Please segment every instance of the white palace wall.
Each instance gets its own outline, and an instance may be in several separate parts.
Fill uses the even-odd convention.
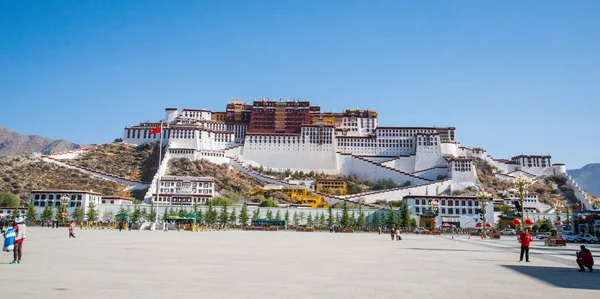
[[[415,171],[415,158],[414,154],[409,156],[402,156],[396,159],[389,161],[388,161],[381,163],[382,165],[403,171],[403,172],[412,173]]]
[[[363,193],[344,196],[338,196],[339,199],[347,199],[355,201],[362,200],[366,203],[373,203],[379,200],[396,201],[403,201],[404,196],[413,195],[437,195],[450,188],[453,180],[447,179],[431,183],[399,188],[384,190],[367,192]]]
[[[334,174],[338,173],[337,159],[332,144],[319,145],[315,144],[284,144],[276,143],[256,145],[250,145],[246,143],[241,152],[242,159],[251,164],[259,164],[266,168],[277,170],[284,170],[288,169],[309,172],[317,169],[327,174]]]
[[[382,167],[367,161],[362,160],[357,157],[352,156],[348,154],[338,154],[338,165],[340,166],[339,173],[343,175],[350,175],[354,174],[362,178],[368,178],[376,180],[379,179],[391,179],[396,182],[401,184],[410,181],[412,185],[421,184],[428,182],[427,180],[413,176],[390,169]]]

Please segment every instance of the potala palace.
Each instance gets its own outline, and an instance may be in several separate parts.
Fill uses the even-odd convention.
[[[282,171],[286,170],[358,176],[373,179],[391,179],[406,187],[341,196],[325,196],[329,200],[360,200],[369,204],[381,199],[390,200],[402,200],[407,196],[432,196],[472,187],[479,187],[473,158],[481,158],[497,168],[496,178],[510,179],[518,174],[533,178],[555,174],[567,176],[565,164],[552,164],[550,155],[520,155],[507,159],[491,158],[484,149],[461,146],[455,127],[392,127],[379,125],[378,112],[371,110],[348,109],[343,112],[322,112],[319,106],[311,105],[310,101],[279,101],[262,99],[248,103],[238,100],[228,103],[223,111],[214,112],[204,109],[190,109],[166,108],[163,129],[163,143],[166,147],[165,157],[146,197],[149,201],[156,192],[157,176],[165,174],[169,159],[175,158],[204,159],[220,164],[227,163],[241,171],[272,184],[294,185],[291,181],[282,182],[252,171],[250,166]],[[149,134],[161,121],[140,123],[126,127],[123,136],[123,143],[135,145],[159,141],[160,134]],[[587,205],[589,201],[581,188],[569,178],[569,186],[574,190],[578,199]]]

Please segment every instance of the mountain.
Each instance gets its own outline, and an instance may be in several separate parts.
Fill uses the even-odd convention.
[[[600,163],[590,163],[579,169],[569,170],[567,171],[578,184],[580,184],[583,189],[592,194],[596,196],[600,196]]]
[[[66,140],[54,140],[49,138],[36,135],[23,135],[4,127],[0,126],[0,156],[10,156],[35,153],[50,154],[79,148],[83,146]]]

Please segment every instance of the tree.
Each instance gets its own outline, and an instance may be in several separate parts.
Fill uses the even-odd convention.
[[[180,206],[180,209],[178,211],[178,216],[181,217],[185,217],[187,215],[187,211],[182,207],[184,206]]]
[[[199,224],[201,224],[205,222],[205,215],[201,209],[197,209],[197,210],[194,214],[197,216],[196,221]]]
[[[136,206],[134,206],[134,210],[131,216],[131,220],[135,222],[137,222],[141,219],[142,215],[141,209],[140,209]]]
[[[411,217],[410,222],[410,227],[417,227],[417,224],[416,219],[415,219]]]
[[[314,227],[313,216],[312,218],[312,213],[309,212],[307,219],[306,226],[309,227]]]
[[[356,226],[359,228],[365,228],[366,224],[365,215],[363,211],[362,210],[362,205],[359,205],[359,214],[357,220]]]
[[[336,225],[334,226],[340,226],[341,224],[341,218],[339,214],[339,211],[336,211],[334,224]]]
[[[390,205],[390,211],[389,211],[386,223],[387,226],[391,228],[396,226],[397,224],[397,223],[394,210],[392,205]]]
[[[208,209],[207,209],[205,217],[206,219],[206,223],[212,225],[216,223],[217,221],[217,216],[218,218],[217,212],[213,207],[211,202],[209,201]]]
[[[209,203],[210,203],[214,206],[228,206],[232,205],[232,203],[231,199],[225,197],[219,196],[217,196],[210,200]]]
[[[279,205],[278,201],[269,199],[271,200],[263,200],[259,205],[259,207],[279,207]]]
[[[170,215],[170,211],[168,206],[166,207],[165,208],[163,215],[163,221],[166,221],[167,219]]]
[[[299,216],[300,223],[304,222],[305,216],[305,215],[304,211],[300,211]]]
[[[327,223],[328,227],[332,227],[334,224],[335,220],[333,215],[331,206],[329,206],[328,210],[328,214]]]
[[[346,228],[350,226],[351,225],[349,213],[348,212],[347,201],[345,201],[343,202],[342,219],[341,217],[340,225],[344,228]]]
[[[380,212],[376,211],[373,213],[372,220],[372,227],[379,227],[381,225],[380,220],[379,213]]]
[[[293,223],[295,227],[296,225],[296,228],[299,224],[299,217],[296,210],[295,212],[294,210],[294,213],[292,217],[293,219]]]
[[[318,226],[322,228],[325,227],[326,221],[325,215],[323,211],[322,210],[318,220]]]
[[[12,193],[8,192],[0,192],[0,207],[2,207],[15,208],[15,209],[20,207],[20,200],[18,196]]]
[[[233,208],[231,213],[229,217],[229,222],[230,224],[235,226],[237,222],[237,217],[236,210],[237,209]]]
[[[37,220],[36,215],[35,209],[33,203],[30,203],[26,214],[27,220],[31,222]]]
[[[156,220],[157,214],[156,210],[154,209],[154,205],[151,205],[150,208],[150,210],[148,214],[148,220],[151,221],[151,222]]]
[[[228,224],[229,219],[229,215],[227,210],[227,206],[222,206],[222,208],[219,215],[219,223],[224,226]]]
[[[277,210],[275,217],[277,219],[281,219],[281,215],[280,210]]]
[[[286,223],[286,225],[289,224],[289,219],[290,221],[289,217],[290,218],[289,212],[286,208],[286,210],[285,214],[284,219]]]
[[[75,208],[72,214],[72,218],[75,222],[79,223],[83,222],[83,220],[85,217],[85,210],[82,208],[84,207],[79,207]]]
[[[354,227],[355,229],[357,226],[357,221],[354,210],[350,215],[350,227]]]
[[[41,219],[46,222],[51,220],[53,215],[53,211],[52,206],[48,205],[48,207],[47,205],[42,213],[41,218]]]
[[[242,226],[246,226],[248,224],[249,218],[247,206],[248,205],[244,204],[241,209],[239,219],[240,219],[240,223]]]
[[[256,220],[259,219],[260,215],[260,209],[258,208],[256,208],[253,213],[252,218],[252,220]]]
[[[407,204],[403,204],[401,212],[401,220],[399,221],[400,225],[404,227],[408,227],[410,224],[411,214]]]
[[[89,222],[94,222],[98,221],[99,215],[99,213],[94,203],[95,202],[90,202],[88,206],[87,218]]]
[[[273,218],[273,215],[271,210],[269,209],[267,209],[266,216],[266,218],[270,219]]]
[[[128,211],[121,205],[119,210],[117,214],[126,214]],[[123,216],[117,216],[115,220],[119,222],[124,221],[126,221],[127,217]]]

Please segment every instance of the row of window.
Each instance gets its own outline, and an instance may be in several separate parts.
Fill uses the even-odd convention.
[[[441,206],[479,206],[479,202],[478,201],[468,200],[441,200],[440,203]],[[416,199],[415,202],[416,205],[422,205],[429,206],[431,202],[431,200],[421,199],[423,200]]]
[[[161,181],[161,186],[166,187],[190,187],[190,186],[195,188],[196,187],[212,188],[213,183],[209,183],[185,182],[177,182]]]
[[[68,200],[82,200],[82,196],[81,194],[75,195],[55,194],[35,194],[34,196],[34,200],[47,200],[45,199],[51,200],[58,199],[58,200],[62,199],[62,197],[66,196],[70,199]]]
[[[189,190],[189,192],[186,190],[185,189],[183,193],[198,194],[212,194],[212,190],[210,189],[199,189],[193,188]],[[177,194],[182,193],[182,189],[180,188],[161,188],[160,191],[160,193],[166,193]]]
[[[52,202],[38,201],[34,201],[34,206],[42,207],[49,206],[57,207],[62,206],[62,203],[58,201]],[[80,207],[82,206],[82,202],[76,202],[72,201],[67,204],[68,207]]]
[[[450,215],[455,215],[453,214],[459,215],[461,214],[466,215],[470,215],[474,214],[479,213],[479,209],[467,208],[469,209],[463,208],[453,208],[455,209],[450,208],[446,209],[447,208],[441,208],[440,210],[440,214],[445,215],[443,214]],[[421,211],[420,207],[416,207],[415,210],[416,213],[420,213]],[[423,209],[423,211],[427,210],[428,209]]]

